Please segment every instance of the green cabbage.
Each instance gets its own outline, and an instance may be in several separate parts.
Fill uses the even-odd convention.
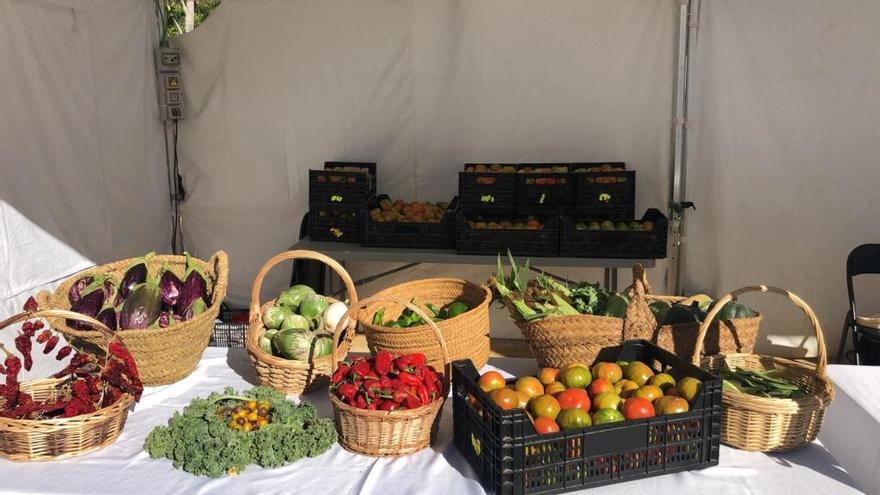
[[[315,358],[326,356],[332,354],[332,338],[328,337],[319,337],[315,339],[314,354]]]
[[[279,330],[293,329],[298,330],[306,330],[310,329],[310,323],[308,319],[298,314],[290,313],[289,315],[285,316],[279,328]]]
[[[262,320],[266,329],[277,329],[281,328],[282,323],[286,317],[293,314],[291,310],[285,307],[277,306],[266,308],[262,316]]]
[[[306,296],[314,295],[315,291],[311,288],[305,285],[300,284],[289,288],[280,294],[276,301],[276,305],[283,306],[295,311],[299,308],[300,304]]]
[[[273,347],[277,350],[280,357],[293,360],[308,360],[312,344],[316,337],[315,333],[309,330],[285,329],[277,332],[272,340]]]

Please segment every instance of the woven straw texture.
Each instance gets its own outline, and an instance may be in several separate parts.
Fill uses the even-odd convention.
[[[331,355],[299,361],[285,359],[265,353],[259,346],[259,340],[267,330],[262,321],[262,310],[274,305],[275,298],[260,306],[260,293],[265,276],[275,266],[285,260],[302,259],[316,260],[326,264],[337,273],[345,285],[351,304],[357,303],[357,296],[353,281],[345,269],[333,259],[317,252],[302,250],[295,250],[278,254],[266,262],[256,276],[252,288],[249,322],[246,340],[246,347],[260,383],[287,393],[302,394],[329,383],[333,359]],[[345,338],[339,355],[344,356],[350,344],[350,338]]]
[[[633,268],[634,278],[633,283],[628,290],[630,299],[625,318],[589,315],[582,315],[554,317],[526,322],[521,320],[510,304],[506,305],[511,316],[520,329],[540,367],[563,368],[569,364],[578,362],[589,364],[593,363],[603,348],[620,346],[626,340],[649,335],[656,324],[645,298],[646,294],[642,276],[643,268],[638,264]]]
[[[386,296],[374,296],[351,306],[349,313],[353,316],[348,325],[348,334],[352,335],[357,317],[365,308],[373,306],[377,303],[394,304],[411,309],[428,322],[428,327],[434,337],[435,352],[443,356],[443,391],[441,397],[430,404],[416,409],[391,411],[374,411],[357,408],[345,404],[331,392],[330,400],[334,408],[334,419],[340,443],[345,449],[356,453],[373,456],[399,456],[416,452],[429,446],[436,434],[443,405],[449,390],[449,378],[451,374],[450,359],[441,329],[419,308],[407,302]],[[334,339],[333,368],[335,372],[337,354],[336,344],[346,326],[344,318],[337,327]]]
[[[437,323],[448,348],[451,360],[470,359],[479,370],[488,362],[490,351],[490,340],[489,305],[492,299],[491,291],[484,286],[453,278],[434,278],[417,280],[390,287],[375,294],[380,298],[391,298],[407,301],[414,299],[419,308],[427,313],[427,302],[439,307],[460,299],[472,309],[460,315]],[[403,311],[403,305],[377,303],[360,312],[359,323],[365,334],[369,349],[374,353],[383,350],[399,355],[417,352],[425,353],[428,364],[438,369],[443,365],[443,357],[439,352],[432,330],[428,325],[405,328],[392,328],[372,324],[373,315],[381,308],[385,308],[384,319],[396,319]]]
[[[703,353],[707,355],[713,355],[721,353],[749,353],[753,352],[762,316],[759,314],[753,317],[729,320],[715,321],[710,325],[703,344]],[[640,329],[654,329],[650,334],[637,336],[654,342],[662,348],[683,357],[688,358],[693,355],[700,328],[700,323],[687,323],[659,326],[652,314],[650,325],[640,325]],[[671,305],[689,299],[681,296],[655,295],[647,279],[646,273],[643,268],[636,273],[634,268],[634,277],[639,277],[642,281],[648,302],[661,301]]]
[[[745,450],[768,452],[788,451],[802,447],[815,439],[819,432],[826,409],[833,399],[835,394],[833,385],[826,375],[827,353],[820,324],[812,309],[796,295],[783,289],[761,285],[742,288],[722,297],[719,305],[708,314],[707,321],[711,320],[723,304],[741,294],[749,292],[770,292],[783,295],[806,314],[814,328],[818,347],[818,362],[814,369],[806,365],[782,358],[753,354],[734,354],[711,356],[702,360],[702,366],[715,374],[728,366],[731,370],[744,369],[760,371],[779,370],[776,376],[800,386],[808,396],[797,399],[764,398],[726,390],[722,394],[722,420],[721,441],[728,445]],[[700,330],[695,351],[692,357],[695,364],[699,364],[703,340],[710,326],[705,321]]]
[[[114,442],[119,435],[127,418],[128,410],[134,399],[126,394],[112,405],[94,412],[73,417],[42,420],[21,420],[0,417],[0,457],[15,461],[41,461],[62,459],[80,455],[100,449]],[[42,317],[55,317],[75,319],[89,323],[102,329],[105,341],[101,344],[105,349],[112,337],[112,332],[96,320],[69,311],[53,310],[44,310],[31,313],[21,313],[0,323],[0,330],[22,321]],[[55,399],[63,379],[40,379],[23,382],[20,387],[38,402],[48,399]]]
[[[190,319],[165,328],[131,329],[119,329],[116,334],[135,359],[142,382],[146,387],[174,383],[186,377],[194,370],[209,342],[220,307],[225,297],[228,283],[228,259],[225,251],[218,251],[207,261],[192,258],[193,262],[202,268],[213,283],[212,301],[205,312]],[[99,273],[110,273],[119,281],[128,268],[139,259],[134,258],[114,262],[85,270],[64,281],[51,296],[40,295],[37,299],[44,300],[48,306],[66,310],[71,308],[67,295],[72,284],[85,275]],[[148,272],[152,277],[165,265],[182,279],[186,269],[186,257],[173,255],[155,255],[148,260]],[[99,346],[101,334],[93,330],[79,330],[68,327],[64,319],[50,319],[50,324],[69,339],[83,341]]]

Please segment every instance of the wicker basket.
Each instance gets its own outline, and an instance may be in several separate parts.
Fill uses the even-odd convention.
[[[703,346],[703,354],[710,355],[722,353],[749,353],[753,352],[762,316],[759,314],[753,317],[718,321],[713,321],[708,330]],[[687,358],[693,355],[700,326],[699,322],[668,325],[660,325],[651,314],[652,324],[638,327],[639,331],[651,331],[640,335],[631,335],[627,338],[642,338],[656,343],[660,347],[680,356]],[[640,265],[634,268],[634,278],[639,277],[645,290],[647,302],[661,301],[673,305],[688,298],[681,296],[657,295],[653,294],[644,269]]]
[[[625,318],[590,315],[582,315],[554,317],[527,322],[519,320],[519,315],[507,304],[508,310],[522,333],[538,363],[542,367],[562,368],[572,363],[584,363],[589,365],[595,361],[602,349],[619,346],[626,340],[643,337],[650,334],[656,323],[646,301],[646,294],[643,278],[640,274],[643,269],[638,263],[633,269],[634,276],[633,283],[628,289],[630,299]]]
[[[334,408],[334,419],[340,443],[345,449],[356,453],[374,456],[398,456],[413,453],[429,446],[436,433],[440,419],[440,414],[448,393],[451,370],[448,351],[440,328],[418,307],[409,303],[386,296],[376,296],[352,305],[348,314],[354,313],[354,317],[348,323],[348,336],[352,335],[357,314],[362,313],[363,309],[377,303],[390,303],[409,308],[429,323],[439,354],[443,356],[443,390],[441,398],[428,405],[415,409],[391,411],[373,411],[352,407],[342,402],[331,391],[330,400]],[[338,325],[334,337],[333,360],[333,372],[336,368],[337,356],[342,356],[335,345],[346,326],[344,317]]]
[[[490,352],[490,339],[489,308],[492,298],[491,291],[484,286],[460,279],[450,278],[435,278],[411,281],[388,288],[377,293],[376,298],[390,298],[408,301],[414,299],[420,309],[427,312],[427,302],[440,307],[460,299],[472,309],[460,315],[437,323],[446,343],[451,360],[470,359],[478,370],[487,364]],[[396,319],[404,309],[403,305],[376,303],[360,312],[359,323],[365,334],[368,346],[373,353],[383,350],[399,355],[417,352],[425,353],[428,364],[439,369],[443,364],[444,357],[438,351],[432,329],[427,325],[404,328],[395,328],[373,325],[372,319],[377,310],[384,306],[386,319]]]
[[[94,412],[73,417],[42,420],[25,420],[0,417],[0,457],[15,461],[39,461],[63,459],[88,453],[102,448],[114,442],[119,435],[127,418],[128,410],[134,399],[126,393],[113,404]],[[91,324],[106,341],[102,347],[106,350],[106,345],[115,338],[112,331],[96,320],[70,311],[48,309],[34,312],[20,313],[0,323],[0,330],[17,323],[36,318],[71,318]],[[21,382],[21,389],[31,395],[36,402],[55,398],[63,379],[39,379]]]
[[[250,320],[246,340],[246,347],[260,383],[287,393],[302,394],[328,383],[332,372],[333,358],[329,355],[304,361],[289,360],[266,353],[260,348],[259,341],[266,331],[262,318],[262,311],[274,305],[275,298],[260,306],[260,293],[264,279],[271,268],[285,260],[300,259],[316,260],[326,264],[336,272],[345,284],[351,305],[357,303],[357,296],[353,281],[347,272],[338,262],[327,256],[317,252],[302,250],[294,250],[278,254],[266,262],[258,273],[253,283],[250,308]],[[344,356],[348,349],[350,340],[345,338],[340,354]]]
[[[165,328],[133,329],[120,329],[115,333],[135,358],[142,382],[147,386],[165,385],[176,382],[186,377],[194,370],[209,342],[220,307],[225,297],[228,283],[228,259],[225,251],[218,251],[207,262],[192,257],[193,262],[202,268],[213,283],[212,301],[205,312],[190,319]],[[133,258],[114,262],[85,270],[65,280],[51,296],[41,292],[38,298],[42,305],[67,310],[71,307],[67,294],[72,284],[85,275],[99,273],[110,273],[119,281],[130,266],[138,260]],[[82,341],[98,345],[102,338],[100,331],[69,328],[64,319],[50,319],[51,325],[73,342]],[[147,261],[149,273],[154,274],[165,265],[179,277],[183,278],[186,268],[186,257],[175,255],[155,255]]]
[[[798,399],[766,398],[724,390],[722,396],[723,403],[721,441],[728,445],[745,450],[768,452],[778,452],[792,450],[810,443],[818,435],[826,409],[834,398],[834,387],[826,375],[827,355],[824,338],[819,321],[810,307],[797,296],[783,289],[763,286],[743,287],[722,297],[719,304],[711,311],[700,329],[693,358],[694,364],[699,364],[703,341],[710,327],[708,323],[723,304],[742,294],[750,292],[772,292],[785,296],[808,316],[814,328],[818,349],[818,362],[815,368],[787,359],[754,354],[730,354],[707,357],[702,360],[702,366],[715,374],[726,367],[732,370],[739,368],[761,371],[778,370],[778,377],[800,386],[808,395]]]

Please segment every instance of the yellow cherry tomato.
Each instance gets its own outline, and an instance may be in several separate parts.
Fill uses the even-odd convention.
[[[247,404],[248,409],[250,409],[252,410],[257,408],[257,401],[249,401]]]
[[[250,422],[246,422],[242,427],[243,431],[248,432],[252,431],[253,427],[253,426]]]
[[[259,419],[257,423],[258,427],[263,427],[267,425],[268,424],[268,420],[267,420],[263,418]]]
[[[253,412],[248,413],[246,417],[246,419],[250,422],[256,422],[259,418],[259,417],[257,413],[252,411]]]

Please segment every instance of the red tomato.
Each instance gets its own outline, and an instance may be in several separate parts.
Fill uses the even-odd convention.
[[[595,397],[602,393],[611,391],[611,392],[615,391],[613,384],[606,379],[602,378],[596,378],[590,383],[589,388],[590,396]]]
[[[584,411],[589,411],[591,403],[588,395],[585,390],[581,389],[572,388],[559,393],[556,397],[562,410],[573,408],[581,409]]]
[[[628,420],[648,418],[655,416],[654,406],[650,401],[644,398],[636,397],[632,397],[624,401],[622,410],[624,417]]]
[[[479,378],[479,385],[484,392],[489,392],[503,388],[507,385],[504,378],[498,371],[488,371]]]
[[[559,425],[552,419],[545,417],[540,416],[534,419],[534,426],[537,433],[541,435],[558,432],[560,431]]]

